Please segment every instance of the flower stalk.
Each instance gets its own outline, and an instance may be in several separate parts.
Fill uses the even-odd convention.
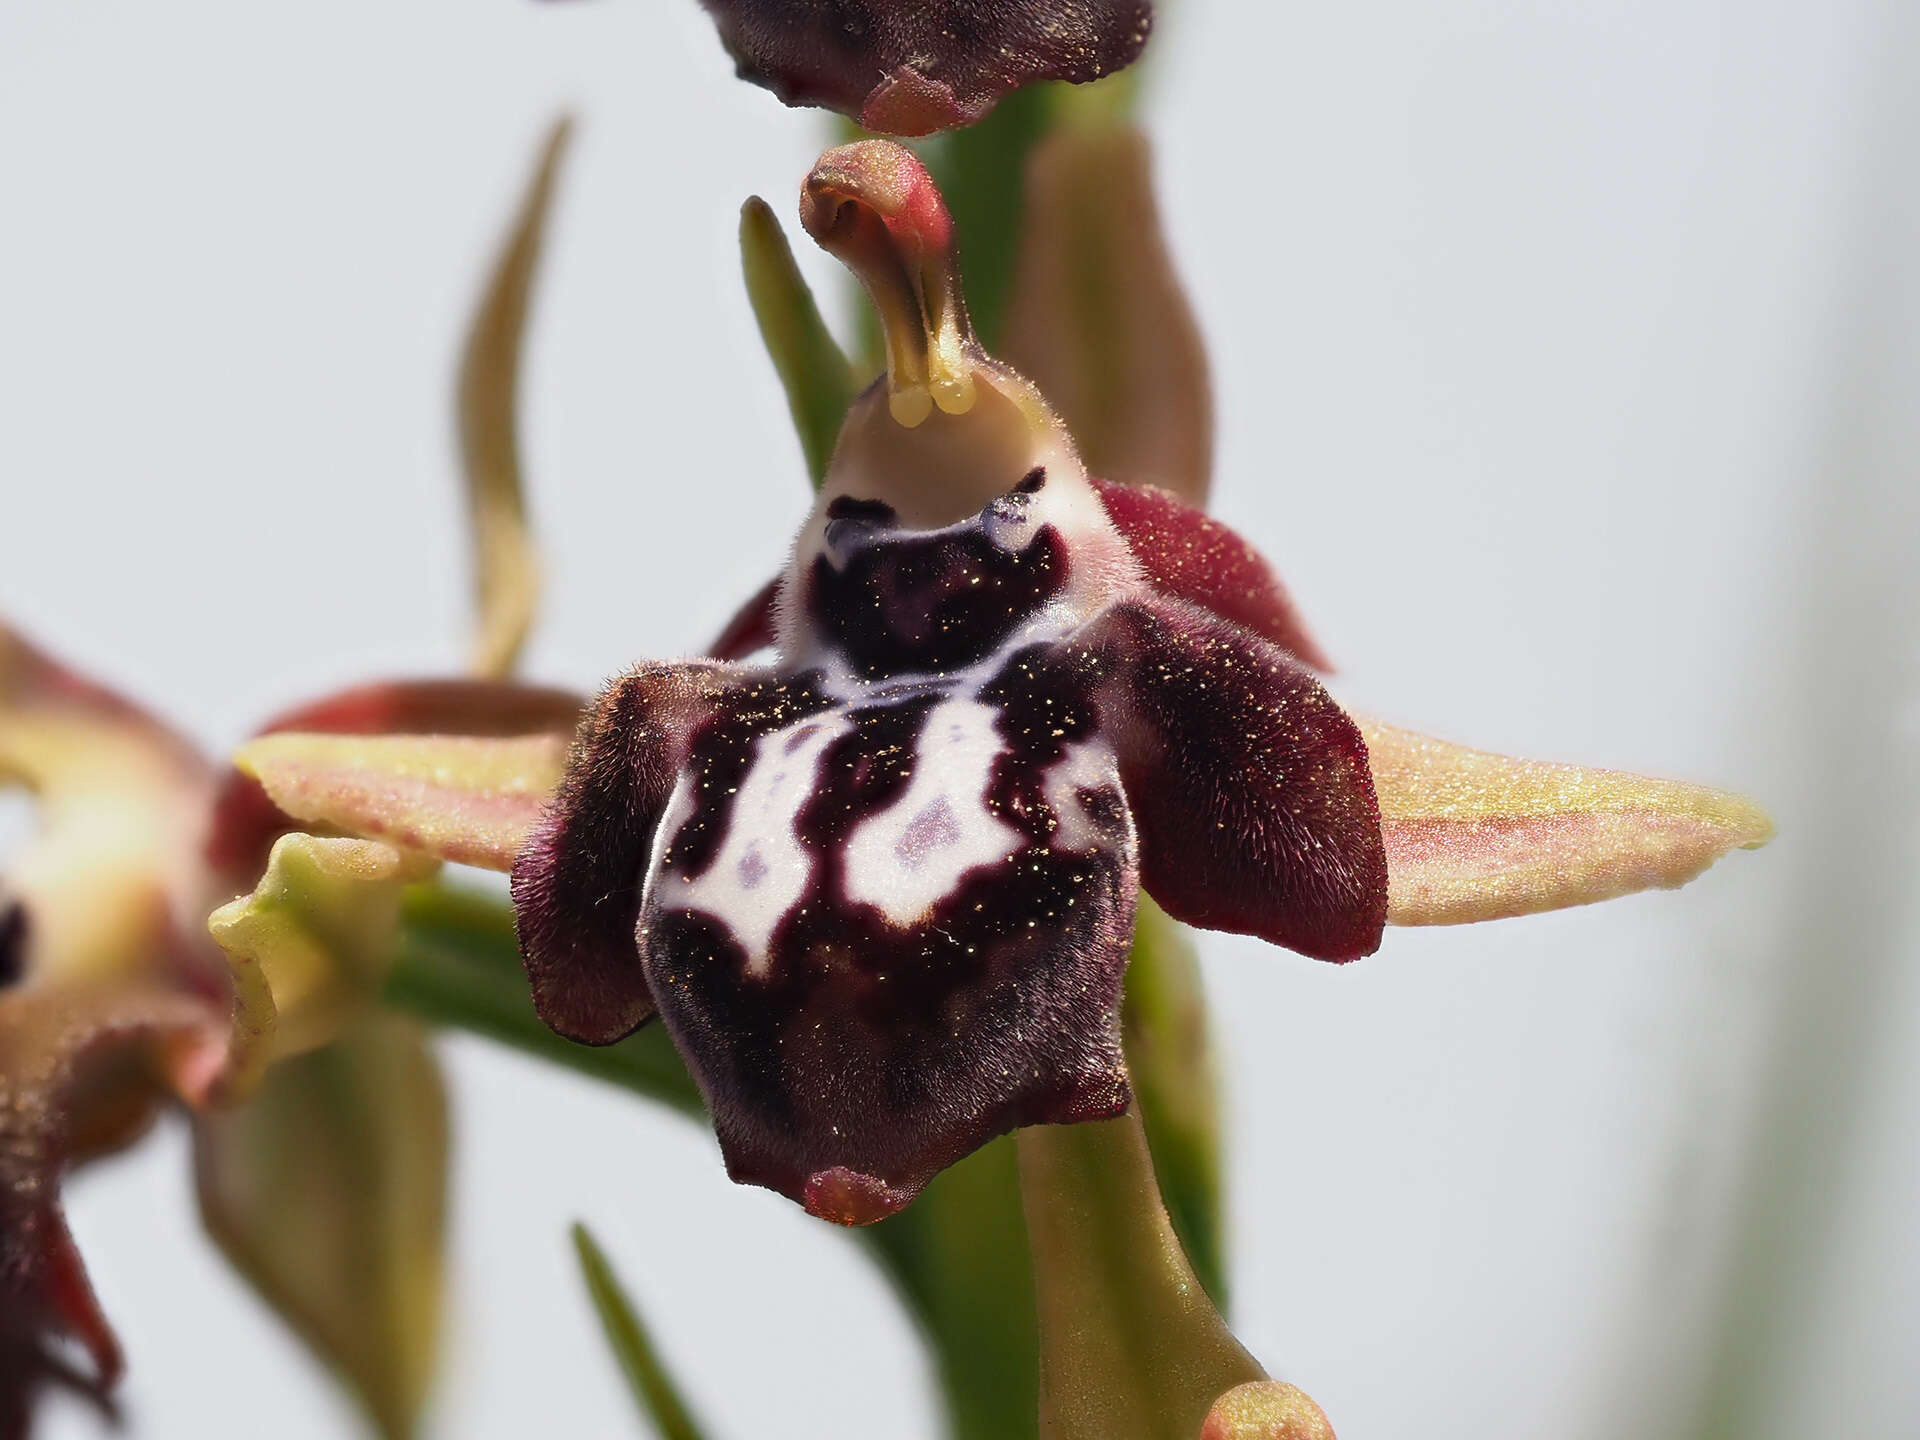
[[[1041,1334],[1040,1433],[1044,1440],[1194,1440],[1219,1395],[1267,1376],[1227,1328],[1179,1245],[1158,1190],[1144,1132],[1136,1110],[1117,1119],[1089,1124],[1033,1126],[1017,1132],[1021,1186],[1036,1275]]]

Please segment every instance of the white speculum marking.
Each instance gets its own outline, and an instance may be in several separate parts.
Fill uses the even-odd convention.
[[[1118,789],[1118,772],[1113,750],[1103,738],[1074,745],[1046,771],[1042,790],[1057,824],[1050,841],[1053,849],[1077,853],[1095,849],[1111,841],[1092,824],[1080,794],[1081,790]]]
[[[875,906],[892,924],[905,928],[920,922],[938,902],[953,893],[968,870],[1004,861],[1025,846],[1025,836],[987,810],[985,801],[994,763],[1004,747],[996,728],[998,710],[971,698],[944,699],[929,715],[919,738],[913,776],[905,793],[886,810],[862,822],[851,834],[845,856],[845,887],[848,900]]]
[[[771,968],[770,946],[774,930],[807,890],[815,861],[796,837],[793,821],[818,786],[821,757],[828,746],[852,727],[842,716],[823,714],[761,738],[731,808],[726,836],[714,861],[696,878],[662,870],[657,860],[649,886],[661,885],[652,898],[664,908],[699,910],[726,926],[747,955],[747,973],[763,977]],[[661,835],[671,836],[693,811],[692,778],[683,775],[663,821]]]

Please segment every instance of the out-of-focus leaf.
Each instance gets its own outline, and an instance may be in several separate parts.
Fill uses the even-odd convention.
[[[139,707],[77,675],[0,623],[0,789],[21,785],[35,796],[36,831],[0,875],[0,916],[7,938],[0,984],[10,990],[106,977],[167,977],[181,984],[218,983],[180,942],[176,920],[199,899],[182,856],[191,851],[212,781],[211,768],[178,734]]]
[[[234,997],[233,1036],[221,1088],[228,1097],[246,1093],[270,1061],[304,1052],[334,1040],[379,991],[391,953],[404,887],[432,872],[435,862],[377,841],[329,838],[297,833],[282,836],[273,847],[267,870],[252,892],[217,909],[207,926],[229,959]]]
[[[1197,955],[1189,934],[1143,894],[1140,899],[1124,994],[1123,1020],[1128,1068],[1162,1196],[1181,1246],[1218,1309],[1227,1304],[1218,1085]]]
[[[1298,1387],[1271,1380],[1245,1383],[1222,1395],[1209,1412],[1198,1440],[1335,1440],[1334,1432],[1322,1409]]]
[[[411,1435],[433,1373],[440,1328],[447,1144],[446,1102],[439,1069],[415,1021],[371,1011],[325,1048],[274,1066],[250,1101],[236,1109],[198,1116],[195,1135],[196,1174],[203,1222],[223,1252],[360,1398],[384,1436]]]
[[[35,795],[37,827],[0,876],[0,1434],[24,1433],[35,1394],[50,1384],[79,1389],[102,1403],[122,1364],[118,1347],[59,1208],[59,1185],[69,1166],[131,1143],[169,1093],[199,1102],[213,1083],[227,1049],[227,1006],[217,967],[183,929],[185,917],[200,898],[190,858],[211,780],[210,768],[178,735],[139,707],[82,678],[0,624],[0,787],[23,785]],[[83,1376],[60,1352],[65,1341],[85,1348],[93,1373]]]
[[[702,1440],[703,1434],[661,1360],[633,1304],[594,1238],[583,1224],[576,1222],[570,1231],[584,1279],[607,1338],[639,1407],[652,1421],[662,1440]]]
[[[1005,337],[1005,319],[1018,265],[1026,212],[1025,178],[1029,154],[1057,129],[1111,127],[1124,123],[1138,95],[1138,67],[1089,85],[1046,84],[1028,87],[1010,96],[981,123],[933,136],[917,147],[957,223],[970,313],[976,334],[989,351],[997,353]]]
[[[512,908],[502,899],[437,883],[413,887],[404,897],[398,942],[384,992],[386,1002],[435,1023],[465,1029],[667,1105],[692,1117],[705,1114],[699,1093],[662,1025],[650,1025],[610,1046],[586,1046],[559,1037],[536,1016],[516,943]]]
[[[1066,424],[1090,470],[1110,480],[1159,485],[1197,506],[1204,504],[1212,475],[1211,389],[1204,341],[1166,247],[1153,190],[1149,144],[1137,129],[1068,127],[1047,136],[1027,159],[1025,205],[1018,260],[1000,348],[1004,358],[1037,384]]]
[[[1155,1185],[1153,1166],[1137,1114],[1077,1125],[1028,1127],[1017,1133],[1022,1189],[1035,1268],[1041,1351],[1040,1433],[1048,1440],[1194,1440],[1215,1400],[1237,1384],[1268,1378],[1225,1326],[1183,1254]]]
[[[1502,918],[1608,899],[1650,888],[1674,888],[1689,882],[1733,848],[1756,848],[1772,837],[1772,823],[1758,807],[1739,796],[1702,787],[1612,771],[1525,760],[1470,749],[1356,716],[1364,735],[1380,808],[1389,869],[1389,924],[1448,924]]]
[[[522,486],[517,414],[517,392],[524,333],[546,221],[557,176],[571,133],[571,122],[563,118],[551,128],[514,222],[470,324],[458,378],[456,408],[472,534],[479,621],[471,669],[480,676],[497,677],[510,673],[531,625],[539,587],[538,564],[529,535]]]
[[[503,871],[512,869],[513,860],[563,774],[569,741],[558,733],[502,738],[449,735],[343,735],[288,731],[261,737],[246,744],[234,757],[236,767],[258,780],[278,808],[301,822],[379,839],[441,859]]]
[[[810,479],[816,489],[821,485],[842,423],[857,389],[852,367],[825,324],[778,221],[768,204],[756,196],[746,201],[741,212],[740,241],[746,288],[764,342],[785,392]]]

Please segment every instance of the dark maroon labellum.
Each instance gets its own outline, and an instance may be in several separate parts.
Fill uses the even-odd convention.
[[[1104,496],[1080,476],[1032,469],[969,520],[932,531],[904,528],[889,504],[843,494],[827,501],[786,582],[799,591],[774,671],[719,664],[647,666],[613,683],[590,710],[559,796],[514,869],[513,886],[536,1004],[554,1028],[585,1041],[610,1042],[658,1011],[701,1086],[734,1177],[778,1189],[843,1224],[877,1220],[908,1202],[937,1170],[1010,1127],[1113,1116],[1130,1100],[1118,1029],[1119,994],[1140,882],[1173,913],[1341,960],[1372,949],[1384,918],[1385,867],[1364,749],[1353,726],[1303,667],[1269,639],[1138,578]],[[1200,530],[1168,496],[1127,517],[1169,556]],[[1229,566],[1221,605],[1281,629],[1255,570]],[[1206,530],[1206,543],[1238,562],[1237,537]],[[1204,593],[1207,572],[1190,567],[1177,593]],[[772,634],[762,619],[736,623],[729,634]]]

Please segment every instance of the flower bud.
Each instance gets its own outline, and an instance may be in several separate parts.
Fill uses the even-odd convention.
[[[1334,1432],[1322,1409],[1300,1389],[1292,1385],[1269,1380],[1244,1383],[1226,1392],[1215,1402],[1201,1430],[1199,1440],[1335,1440]]]

